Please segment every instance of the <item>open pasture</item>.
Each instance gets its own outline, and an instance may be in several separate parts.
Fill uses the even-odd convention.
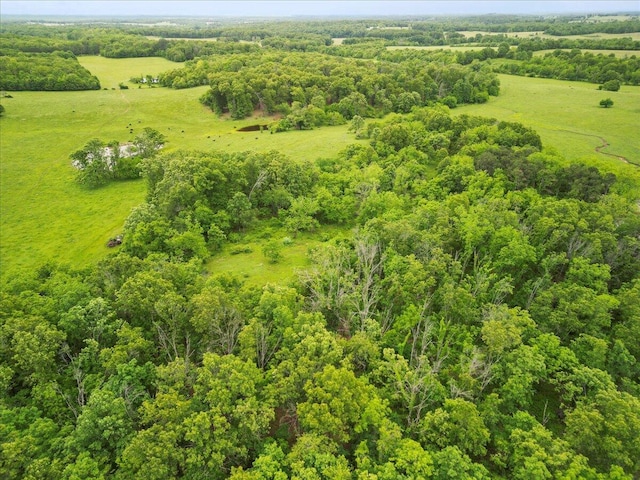
[[[420,50],[431,50],[429,51],[445,50],[457,52],[476,51],[483,50],[487,46],[481,46],[457,45],[453,46],[449,45],[435,45],[431,46],[386,46],[387,50],[411,49]],[[497,47],[493,49],[497,51]]]
[[[133,58],[111,59],[98,56],[81,56],[77,58],[84,67],[99,78],[102,88],[117,88],[120,83],[128,84],[132,88],[137,88],[137,86],[129,83],[129,79],[133,77],[141,77],[146,75],[150,75],[154,76],[162,72],[182,67],[185,64],[173,62],[161,57]]]
[[[174,90],[129,84],[129,90],[112,89],[80,92],[11,92],[13,98],[1,99],[6,111],[1,120],[2,138],[0,145],[0,275],[4,278],[17,268],[37,266],[49,260],[83,266],[102,258],[109,250],[105,245],[109,238],[121,232],[124,221],[133,207],[144,201],[145,185],[143,181],[115,183],[96,190],[86,190],[74,182],[75,173],[68,156],[92,139],[130,141],[145,127],[154,128],[166,136],[165,150],[188,149],[216,149],[233,152],[279,150],[293,157],[313,159],[331,155],[356,139],[346,131],[349,126],[327,127],[311,131],[296,131],[274,134],[255,132],[239,133],[236,129],[257,123],[264,123],[264,119],[249,119],[238,121],[220,118],[201,105],[198,100],[207,87],[182,90]],[[132,76],[155,73],[179,65],[156,58],[110,59],[98,57],[81,57],[80,61],[106,85],[126,82]]]
[[[636,56],[640,55],[640,50],[605,50],[585,49],[581,49],[581,52],[585,53],[588,52],[597,55],[601,54],[607,56],[612,54],[618,58],[627,58],[635,55]],[[549,49],[547,50],[540,50],[533,52],[533,56],[543,56],[548,53],[551,53],[555,51],[555,49]],[[560,49],[565,51],[569,51],[572,49]]]
[[[468,38],[474,37],[478,34],[485,35],[495,35],[502,34],[508,37],[525,38],[543,38],[566,39],[605,39],[626,38],[630,38],[633,40],[640,40],[640,32],[622,33],[596,33],[576,35],[570,35],[562,36],[545,34],[543,31],[508,32],[472,31],[461,31],[457,32]]]
[[[501,86],[500,96],[492,97],[487,104],[462,106],[453,110],[454,114],[471,114],[495,117],[500,120],[522,123],[535,129],[540,135],[544,145],[556,148],[560,154],[570,161],[578,161],[589,158],[599,160],[604,166],[623,162],[607,154],[624,157],[631,163],[640,165],[640,132],[637,120],[640,114],[640,87],[624,86],[618,92],[600,91],[596,84],[504,75],[499,75]],[[608,97],[614,101],[614,107],[607,109],[599,107],[599,100]],[[602,148],[599,154],[595,149],[603,145],[603,138],[609,146]]]

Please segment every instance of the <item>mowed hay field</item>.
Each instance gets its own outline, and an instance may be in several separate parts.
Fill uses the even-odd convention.
[[[540,134],[544,146],[556,148],[561,155],[572,161],[598,158],[604,165],[622,161],[603,153],[624,157],[631,163],[640,164],[640,87],[622,86],[619,92],[600,91],[596,84],[506,75],[499,75],[501,88],[499,97],[493,97],[485,104],[462,106],[452,110],[452,114],[470,114],[494,117],[499,120],[518,122],[533,128]],[[614,102],[613,107],[605,109],[599,106],[600,99],[611,98]],[[603,143],[602,138],[610,145],[602,149],[602,153],[595,152]]]
[[[613,55],[618,58],[629,58],[633,56],[640,56],[640,50],[607,50],[585,49],[581,49],[581,52],[586,53],[590,53],[594,55],[604,55],[606,56]],[[543,56],[549,53],[553,53],[557,49],[548,49],[546,50],[540,50],[533,52],[533,57],[539,56]],[[565,51],[571,51],[571,49],[559,49]]]
[[[135,76],[158,73],[181,65],[157,58],[109,59],[98,57],[79,57],[80,62],[99,78],[106,90],[78,92],[10,92],[13,98],[1,99],[6,111],[0,121],[0,277],[6,278],[18,269],[36,267],[48,261],[67,263],[79,267],[95,262],[111,251],[105,246],[108,239],[122,231],[123,223],[133,207],[144,201],[145,185],[143,180],[111,184],[104,188],[88,190],[76,184],[69,156],[92,139],[130,141],[147,126],[162,132],[167,140],[165,151],[184,149],[238,151],[253,150],[259,151],[280,150],[292,157],[313,159],[333,154],[356,140],[347,131],[348,126],[330,127],[309,131],[274,134],[254,132],[240,133],[236,129],[257,123],[267,123],[269,119],[247,119],[239,122],[219,118],[197,101],[208,87],[181,90],[141,87],[129,83],[129,90],[118,90],[117,85]]]
[[[625,38],[630,38],[633,40],[640,40],[640,32],[620,33],[597,33],[561,36],[546,34],[542,31],[514,32],[499,32],[477,31],[458,31],[467,38],[474,37],[479,34],[484,35],[494,35],[501,34],[508,37],[527,38],[539,38],[562,39],[602,39]]]

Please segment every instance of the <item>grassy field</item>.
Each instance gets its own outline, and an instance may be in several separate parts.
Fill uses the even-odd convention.
[[[625,58],[633,56],[633,55],[638,56],[640,55],[640,51],[636,50],[605,50],[585,49],[580,50],[584,53],[589,52],[595,55],[601,54],[604,55],[608,55],[612,54],[618,58]],[[548,53],[554,52],[556,49],[550,49],[546,50],[540,50],[533,52],[533,56],[542,56]],[[561,49],[566,51],[570,51],[570,49]]]
[[[432,46],[386,46],[387,50],[409,49],[424,50],[440,50],[463,51],[477,51],[486,48],[486,46],[471,46],[467,45],[463,46],[437,45]],[[498,50],[495,47],[494,50]]]
[[[450,46],[447,45],[443,46],[386,46],[387,50],[409,49],[424,50],[429,50],[433,51],[438,50],[447,50],[456,52],[475,51],[483,50],[487,46],[475,45],[458,45]],[[581,52],[589,52],[595,55],[601,54],[604,55],[608,55],[612,54],[619,58],[623,58],[640,55],[640,51],[636,50],[604,50],[582,49]],[[533,56],[543,56],[544,54],[554,52],[556,49],[550,49],[546,50],[541,50],[533,52]],[[563,49],[568,51],[571,49]],[[492,49],[497,50],[497,47]]]
[[[624,38],[631,38],[634,40],[640,40],[640,32],[614,34],[604,33],[596,33],[580,35],[575,35],[559,36],[546,34],[542,31],[531,31],[529,32],[507,32],[503,33],[506,37],[527,38],[544,38],[567,39],[601,39]],[[495,35],[503,32],[470,31],[459,31],[457,32],[463,35],[467,38],[474,37],[478,34],[487,35]]]
[[[603,148],[602,152],[624,157],[630,162],[640,165],[640,133],[638,121],[640,113],[640,87],[624,86],[617,92],[598,91],[596,84],[505,75],[500,75],[501,91],[499,97],[491,97],[487,104],[463,106],[453,110],[454,114],[470,114],[491,116],[501,120],[519,122],[532,127],[540,134],[545,145],[554,147],[569,160],[579,160],[586,157],[597,157],[608,163],[620,161],[594,150],[602,144],[601,137],[609,143],[609,147]],[[609,109],[600,108],[599,101],[608,97],[614,101],[614,106]]]
[[[216,149],[235,152],[249,150],[265,151],[277,149],[293,157],[313,159],[331,155],[348,144],[356,141],[345,125],[303,132],[298,131],[275,134],[251,132],[241,133],[235,129],[256,123],[256,119],[233,121],[219,118],[197,102],[207,87],[182,90],[131,86],[127,91],[111,87],[141,74],[154,74],[180,65],[156,58],[132,59],[107,59],[99,57],[80,57],[81,63],[99,77],[106,90],[79,92],[12,92],[12,98],[1,99],[6,111],[0,122],[2,130],[0,148],[0,277],[5,278],[18,268],[36,266],[50,260],[82,266],[102,258],[109,250],[105,245],[108,239],[121,231],[123,223],[132,208],[144,200],[144,181],[118,183],[96,190],[85,190],[75,183],[69,155],[92,139],[130,141],[145,127],[155,128],[167,137],[166,151],[184,148],[204,150]],[[127,128],[130,122],[134,128],[132,135]]]
[[[81,57],[81,62],[100,78],[106,90],[83,92],[13,92],[13,98],[1,100],[7,111],[0,121],[2,129],[0,149],[0,277],[5,278],[17,269],[36,266],[50,260],[81,266],[95,262],[110,251],[105,245],[110,237],[119,233],[130,210],[144,200],[144,182],[140,181],[113,184],[97,190],[85,190],[75,183],[69,155],[91,139],[129,141],[146,126],[157,129],[167,137],[166,151],[184,148],[204,150],[217,149],[234,152],[249,150],[280,150],[292,157],[311,159],[332,156],[347,144],[355,142],[353,135],[347,133],[347,126],[327,127],[305,132],[295,131],[276,134],[236,131],[240,127],[266,121],[262,117],[236,121],[219,118],[197,102],[207,87],[183,90],[131,86],[127,91],[109,87],[141,74],[152,74],[179,66],[163,59],[108,59],[97,57]],[[637,119],[640,112],[640,87],[624,87],[618,92],[600,92],[591,84],[502,75],[501,95],[485,104],[456,108],[454,114],[476,114],[525,123],[539,131],[545,145],[554,147],[569,160],[583,160],[605,166],[624,178],[637,178],[639,169],[626,165],[619,160],[595,152],[603,137],[611,145],[603,150],[640,164],[640,144]],[[262,253],[263,238],[246,240],[252,253],[230,255],[231,245],[207,266],[212,271],[233,271],[259,282],[292,276],[295,268],[304,265],[308,247],[322,241],[318,236],[302,237],[283,249],[284,260],[277,264],[268,264]],[[608,95],[615,103],[612,109],[599,108],[598,101]],[[131,122],[134,130],[132,135],[127,127]]]

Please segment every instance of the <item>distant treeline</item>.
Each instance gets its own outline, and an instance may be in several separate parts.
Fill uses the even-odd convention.
[[[12,91],[28,90],[37,91],[86,90],[100,89],[100,81],[94,76],[78,62],[75,56],[70,52],[34,53],[25,53],[3,50],[0,53],[0,89]]]
[[[578,17],[547,18],[514,16],[427,19],[423,18],[277,22],[258,21],[247,24],[234,23],[159,25],[108,24],[104,25],[47,25],[8,23],[0,27],[0,53],[11,68],[2,76],[4,89],[67,90],[99,88],[99,84],[72,59],[74,55],[99,55],[110,58],[124,58],[158,56],[172,61],[205,60],[188,66],[181,72],[168,72],[162,76],[162,85],[183,88],[215,82],[212,87],[219,90],[219,97],[206,99],[214,110],[231,112],[237,118],[241,118],[257,107],[272,112],[278,106],[295,102],[290,89],[303,85],[296,73],[287,87],[278,86],[272,96],[266,86],[253,85],[255,80],[240,78],[266,72],[256,64],[276,52],[313,52],[333,56],[397,62],[436,62],[437,66],[413,65],[407,71],[404,66],[393,66],[398,72],[380,71],[375,74],[386,78],[376,86],[379,105],[368,92],[358,92],[368,97],[367,104],[378,111],[406,111],[405,107],[396,103],[401,90],[408,95],[418,94],[412,104],[423,105],[450,96],[448,103],[482,102],[497,92],[485,69],[475,66],[465,73],[450,64],[470,65],[476,60],[481,62],[493,58],[506,58],[524,62],[500,65],[500,72],[505,73],[597,82],[616,81],[635,85],[640,83],[636,58],[620,59],[590,55],[555,54],[533,59],[533,51],[556,49],[595,49],[640,50],[640,42],[629,38],[520,38],[506,33],[538,31],[587,34],[596,32],[625,33],[640,31],[640,22],[636,19],[605,22],[597,22]],[[460,44],[480,46],[481,50],[443,54],[435,59],[433,52],[388,52],[387,46],[443,46]],[[443,66],[455,74],[453,80],[438,74],[438,93],[428,92],[436,70]],[[356,87],[360,79],[347,73],[355,85],[340,87],[352,93],[369,87]],[[341,102],[343,95],[325,94],[325,103],[329,105]],[[328,85],[325,74],[314,78],[321,91]],[[464,80],[472,86],[454,88],[461,76],[474,77]],[[40,54],[56,55],[55,61],[45,62]],[[68,70],[61,68],[59,58],[70,60]],[[226,79],[209,78],[215,72],[225,72]],[[479,31],[475,36],[464,36],[465,31]],[[300,103],[307,106],[316,92]],[[238,54],[249,54],[249,64]],[[342,38],[341,46],[333,38]],[[420,80],[415,74],[427,74]],[[229,61],[230,55],[239,57]]]
[[[539,57],[534,57],[527,61],[506,63],[496,67],[498,71],[503,73],[569,80],[586,81],[594,83],[605,83],[613,80],[623,83],[635,85],[640,85],[640,58],[634,55],[628,58],[617,58],[612,55],[594,54],[590,52],[583,53],[578,50],[567,51],[557,50]]]
[[[579,17],[565,17],[553,18],[497,15],[461,18],[356,19],[327,21],[256,21],[248,24],[228,23],[193,23],[173,25],[133,25],[129,24],[56,26],[15,23],[6,23],[0,30],[0,40],[18,50],[36,52],[67,50],[77,54],[98,54],[110,57],[159,55],[175,61],[182,61],[205,55],[223,52],[230,53],[228,43],[223,47],[212,45],[211,41],[199,43],[195,53],[190,51],[183,39],[216,39],[226,41],[236,45],[240,42],[261,42],[262,46],[299,51],[317,49],[331,44],[332,38],[342,38],[350,40],[379,39],[394,45],[446,45],[483,42],[493,45],[506,41],[513,45],[530,42],[538,49],[568,48],[611,49],[640,49],[639,45],[630,38],[613,39],[517,38],[517,32],[543,32],[554,36],[599,33],[622,34],[640,32],[640,20],[634,18],[627,20],[596,22]],[[476,31],[476,36],[466,36],[461,32]],[[187,50],[181,55],[176,50]]]
[[[257,44],[222,41],[167,40],[163,38],[151,38],[129,33],[113,28],[95,28],[69,27],[65,29],[53,27],[51,32],[28,25],[24,25],[24,30],[15,26],[11,31],[0,34],[0,44],[3,48],[32,53],[40,53],[58,51],[69,51],[76,55],[99,55],[109,58],[122,58],[160,56],[172,61],[180,62],[202,56],[218,54],[250,52],[259,48]]]

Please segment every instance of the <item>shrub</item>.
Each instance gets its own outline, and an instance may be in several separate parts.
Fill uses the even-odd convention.
[[[274,264],[279,262],[282,257],[282,246],[280,242],[275,241],[271,241],[264,245],[262,250],[263,254],[267,258],[269,262]]]
[[[602,89],[608,91],[619,91],[621,85],[619,80],[615,79],[614,80],[610,80],[606,82],[602,85]]]

